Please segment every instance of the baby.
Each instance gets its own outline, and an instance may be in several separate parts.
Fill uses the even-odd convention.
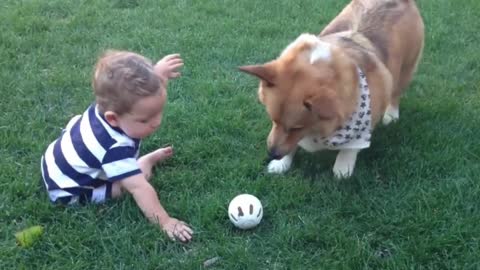
[[[183,242],[191,241],[193,232],[185,223],[169,216],[159,201],[156,191],[148,181],[152,173],[152,167],[159,162],[173,156],[173,149],[169,147],[158,149],[139,158],[140,142],[160,127],[164,108],[167,98],[166,88],[169,79],[180,76],[179,69],[183,65],[183,61],[178,54],[167,55],[154,65],[146,58],[135,53],[123,51],[108,51],[97,62],[92,83],[96,101],[81,115],[77,115],[70,120],[61,136],[49,145],[41,161],[42,177],[51,201],[69,204],[89,202],[100,203],[110,198],[120,197],[125,191],[132,194],[138,206],[150,221],[160,225],[172,240],[178,239]]]

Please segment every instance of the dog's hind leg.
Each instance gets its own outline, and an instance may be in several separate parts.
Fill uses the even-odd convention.
[[[358,149],[341,149],[337,155],[335,163],[333,168],[333,172],[336,178],[341,179],[350,177],[352,174],[355,166],[357,155],[359,151]]]
[[[421,34],[421,37],[417,38],[422,40],[420,46],[415,49],[417,53],[414,53],[410,59],[406,60],[400,68],[394,68],[393,64],[390,65],[392,74],[394,78],[398,78],[394,82],[394,86],[391,98],[391,101],[386,110],[382,121],[384,125],[386,125],[399,119],[399,108],[401,96],[402,94],[410,84],[417,69],[423,53],[424,43],[423,38],[423,34]]]
[[[272,160],[268,165],[267,169],[268,173],[270,173],[281,174],[286,172],[290,169],[293,159],[294,156],[296,152],[296,149],[291,152],[283,157],[282,159],[278,160]]]
[[[398,82],[394,82],[394,90],[392,93],[390,104],[387,106],[382,122],[385,125],[387,125],[398,120],[399,118],[399,109],[401,96],[412,80],[417,68],[418,63],[421,55],[421,51],[417,60],[411,65],[403,66],[399,74],[398,78]]]

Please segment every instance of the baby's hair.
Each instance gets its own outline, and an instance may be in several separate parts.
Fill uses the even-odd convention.
[[[109,50],[100,57],[96,64],[92,83],[97,105],[100,112],[112,111],[120,115],[130,112],[133,105],[141,98],[162,94],[163,84],[160,77],[154,73],[152,62],[148,59],[138,54],[125,51],[117,51]]]

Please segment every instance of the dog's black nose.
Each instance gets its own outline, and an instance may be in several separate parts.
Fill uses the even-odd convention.
[[[283,155],[279,154],[279,152],[274,148],[270,150],[268,154],[269,154],[269,158],[273,160],[273,159],[277,160],[282,158],[282,156]]]

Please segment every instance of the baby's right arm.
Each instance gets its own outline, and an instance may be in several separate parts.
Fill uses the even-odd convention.
[[[179,77],[181,74],[179,70],[184,64],[182,59],[179,54],[171,54],[164,57],[155,64],[154,69],[155,73],[168,83],[169,78],[170,79]]]
[[[124,179],[119,182],[122,188],[132,194],[138,206],[149,220],[153,223],[159,224],[172,240],[173,239],[177,238],[183,242],[186,242],[191,240],[193,232],[185,223],[174,218],[170,217],[159,201],[156,191],[146,179],[143,174],[137,174]]]

